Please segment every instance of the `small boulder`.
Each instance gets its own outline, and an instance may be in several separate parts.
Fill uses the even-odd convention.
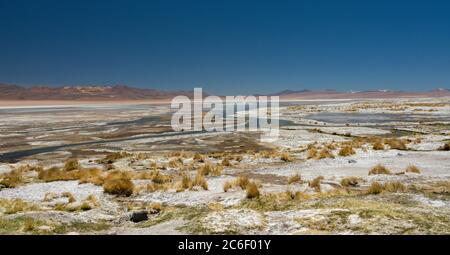
[[[146,211],[138,211],[136,212],[132,212],[130,217],[130,221],[135,222],[133,223],[137,223],[139,222],[148,220],[148,212]]]
[[[54,229],[52,227],[45,225],[41,226],[40,225],[37,229],[40,231],[45,232],[50,232]]]
[[[348,216],[348,221],[350,225],[355,226],[361,223],[362,221],[360,217],[358,217],[360,216],[356,214],[352,214]]]

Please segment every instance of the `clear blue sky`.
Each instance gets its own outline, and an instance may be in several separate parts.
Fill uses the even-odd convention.
[[[317,0],[305,1],[169,1],[117,1],[67,0],[63,1],[35,0],[0,0],[0,82],[28,85],[125,84],[133,86],[163,89],[191,89],[197,85],[216,93],[262,93],[290,89],[312,89],[363,90],[376,89],[425,90],[441,87],[450,88],[450,1],[382,1]]]

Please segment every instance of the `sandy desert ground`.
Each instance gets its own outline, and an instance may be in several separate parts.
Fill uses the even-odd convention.
[[[237,234],[450,234],[450,98],[416,99],[291,101],[280,104],[281,117],[280,138],[272,143],[259,143],[259,132],[173,132],[170,126],[170,109],[164,104],[86,104],[45,107],[23,107],[1,104],[0,115],[0,234]]]

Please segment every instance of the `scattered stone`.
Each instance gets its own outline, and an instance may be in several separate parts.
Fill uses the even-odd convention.
[[[146,211],[139,211],[135,212],[132,212],[132,213],[130,217],[130,221],[135,222],[133,223],[137,223],[139,222],[148,220],[148,212]]]
[[[348,216],[348,223],[353,226],[360,224],[362,221],[360,217],[358,217],[360,216],[356,214],[352,214]]]
[[[37,229],[40,231],[45,232],[50,232],[52,231],[52,227],[44,225],[43,226],[39,226]]]

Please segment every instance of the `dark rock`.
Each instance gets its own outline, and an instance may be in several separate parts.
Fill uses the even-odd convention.
[[[146,211],[138,211],[136,212],[132,212],[131,216],[130,217],[130,221],[134,222],[135,223],[148,220],[148,212]]]
[[[357,163],[357,161],[353,159],[349,160],[348,159],[348,163]]]

